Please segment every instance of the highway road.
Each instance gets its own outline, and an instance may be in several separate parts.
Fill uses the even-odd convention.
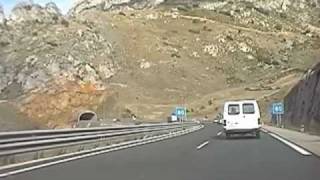
[[[109,180],[316,180],[320,179],[320,159],[315,156],[304,156],[283,143],[264,133],[261,134],[261,139],[249,138],[241,138],[225,139],[224,135],[219,135],[222,128],[217,125],[207,125],[204,129],[188,135],[155,143],[109,153],[88,158],[61,164],[12,176],[5,178],[8,180]]]

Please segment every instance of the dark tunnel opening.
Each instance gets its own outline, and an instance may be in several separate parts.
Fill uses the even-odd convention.
[[[79,121],[89,121],[94,119],[96,115],[94,113],[90,112],[86,112],[86,113],[81,114],[79,118]]]

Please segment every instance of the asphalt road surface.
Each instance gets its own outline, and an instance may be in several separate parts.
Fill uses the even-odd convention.
[[[184,136],[155,143],[118,151],[53,166],[5,178],[9,180],[316,180],[320,179],[320,158],[313,156],[303,156],[296,151],[266,134],[262,132],[261,139],[249,138],[243,138],[225,139],[224,135],[217,136],[222,128],[217,125],[207,125],[203,130]],[[199,149],[196,147],[209,140],[208,144]]]

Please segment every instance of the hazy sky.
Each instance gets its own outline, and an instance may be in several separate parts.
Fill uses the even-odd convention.
[[[74,0],[34,0],[32,1],[41,5],[44,5],[49,2],[55,2],[59,8],[64,13],[66,13],[72,5]],[[0,3],[3,7],[5,11],[6,15],[8,15],[13,7],[14,7],[17,2],[25,1],[27,0],[0,0]]]

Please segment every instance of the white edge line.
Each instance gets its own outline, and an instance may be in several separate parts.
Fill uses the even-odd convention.
[[[150,140],[147,139],[147,141],[139,142],[135,144],[130,144],[125,146],[117,147],[115,148],[102,151],[90,153],[83,155],[78,156],[60,160],[52,162],[42,164],[26,168],[24,168],[17,170],[1,174],[0,173],[0,178],[8,177],[8,176],[22,173],[50,166],[63,163],[68,162],[93,156],[114,151],[128,148],[140,145],[142,145],[154,142],[159,141],[178,136],[193,132],[203,128],[205,126],[201,125],[186,130],[180,131],[173,133],[166,134],[153,137],[150,137]]]
[[[313,154],[296,145],[288,141],[277,135],[272,133],[268,133],[269,135],[278,140],[287,145],[296,151],[303,155],[307,156],[311,156]]]
[[[222,133],[222,131],[219,131],[217,134],[217,136],[220,136]]]
[[[198,150],[209,144],[209,141],[207,141],[203,143],[198,146],[197,147]]]

